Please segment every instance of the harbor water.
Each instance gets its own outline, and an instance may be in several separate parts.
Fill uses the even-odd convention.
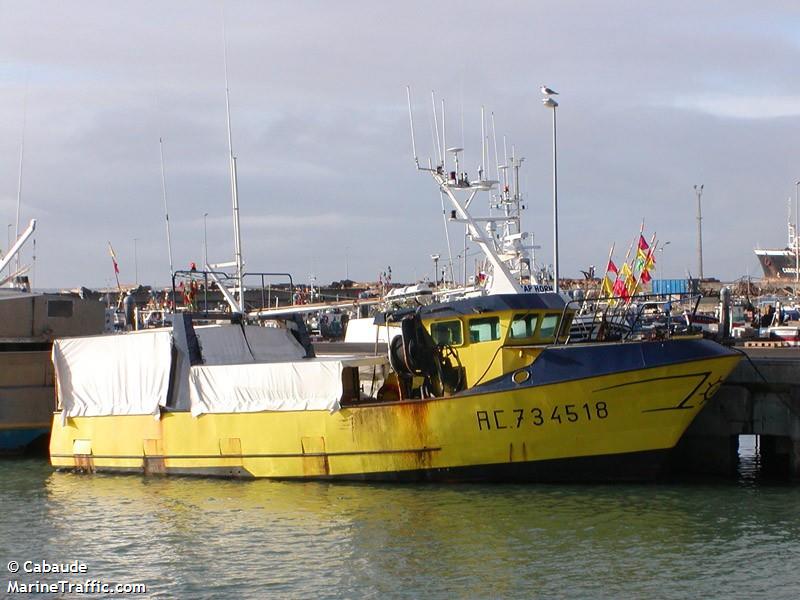
[[[796,598],[800,590],[800,486],[761,482],[755,475],[756,458],[744,448],[739,479],[630,485],[392,485],[222,480],[55,473],[43,459],[0,461],[0,555],[3,574],[0,597],[93,597],[89,594],[9,593],[9,585],[92,579],[111,584],[145,584],[147,593],[124,595],[133,598],[675,598]],[[23,572],[43,560],[49,564],[83,563],[85,573],[60,575]],[[7,572],[13,560],[20,567],[16,574]]]

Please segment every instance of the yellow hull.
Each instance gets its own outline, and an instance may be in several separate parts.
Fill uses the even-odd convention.
[[[699,410],[737,364],[739,355],[727,355],[542,385],[533,385],[481,393],[480,387],[458,396],[345,407],[333,414],[318,411],[206,414],[196,418],[185,412],[164,412],[159,420],[149,416],[70,417],[63,425],[60,412],[54,415],[50,450],[52,466],[69,469],[280,478],[321,478],[407,480],[627,480],[654,477],[667,451],[674,447]]]

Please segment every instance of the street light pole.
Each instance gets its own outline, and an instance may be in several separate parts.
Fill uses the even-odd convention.
[[[138,251],[137,246],[138,238],[134,238],[134,253],[135,275],[135,284],[137,287],[139,283],[138,280]]]
[[[11,229],[13,226],[13,224],[8,224],[7,229],[7,243],[8,243],[6,251],[7,253],[11,248]],[[8,276],[10,277],[11,273],[11,266],[9,262],[8,266],[7,271]]]
[[[699,280],[704,279],[703,270],[702,241],[702,227],[701,223],[702,219],[701,212],[701,201],[704,185],[705,184],[698,185],[694,185],[694,189],[697,197],[697,235],[698,257],[698,264]]]
[[[204,230],[204,260],[203,271],[207,268],[208,263],[207,230],[207,218],[208,214],[207,212],[203,214]]]
[[[661,254],[660,260],[661,264],[661,270],[663,275],[663,279],[666,280],[668,279],[667,275],[664,261],[663,256],[663,251],[667,245],[671,244],[671,241],[666,241],[657,249]]]
[[[795,296],[797,296],[798,283],[800,282],[800,249],[798,246],[798,220],[800,220],[798,216],[798,186],[800,186],[800,180],[795,182],[795,214],[794,237],[794,249],[796,262],[795,269]]]
[[[554,292],[559,293],[559,255],[558,232],[558,194],[557,171],[557,131],[556,110],[559,104],[549,94],[542,101],[545,107],[552,109],[553,119],[552,123],[553,137],[553,227],[554,249]]]

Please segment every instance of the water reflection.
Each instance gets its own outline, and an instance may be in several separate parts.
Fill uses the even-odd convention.
[[[800,493],[795,488],[736,484],[608,486],[436,485],[374,485],[215,480],[55,473],[41,463],[21,461],[0,465],[4,483],[0,498],[5,517],[0,523],[0,557],[87,561],[93,574],[112,581],[146,582],[155,597],[365,597],[640,597],[753,596],[770,589],[770,597],[791,596],[800,568]]]

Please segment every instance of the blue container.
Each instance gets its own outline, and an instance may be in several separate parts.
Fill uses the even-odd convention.
[[[689,293],[690,288],[688,279],[652,279],[652,294],[684,294]]]

